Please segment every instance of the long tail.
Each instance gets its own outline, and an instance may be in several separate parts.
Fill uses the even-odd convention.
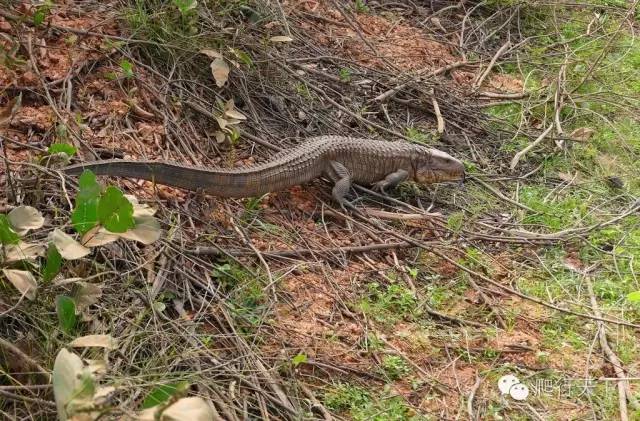
[[[153,161],[140,161],[107,160],[103,161],[85,163],[69,166],[63,169],[66,174],[75,175],[81,174],[85,169],[90,170],[97,175],[104,175],[140,179],[151,181],[156,183],[194,191],[201,190],[222,197],[244,197],[263,194],[259,186],[249,186],[247,182],[247,175],[225,170],[212,170],[169,163]]]

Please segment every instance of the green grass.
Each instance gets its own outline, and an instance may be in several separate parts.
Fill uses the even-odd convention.
[[[589,196],[586,192],[576,191],[572,191],[568,193],[555,194],[552,190],[545,187],[532,185],[523,187],[520,191],[520,202],[536,211],[535,214],[530,213],[525,216],[522,222],[525,224],[535,224],[542,225],[553,230],[558,230],[579,224],[580,225],[587,225],[594,221],[586,217],[589,210]]]
[[[377,393],[372,390],[349,384],[341,383],[333,386],[325,392],[323,401],[328,408],[339,413],[347,414],[351,419],[359,421],[366,421],[407,420],[416,421],[426,419],[422,417],[417,416],[413,410],[407,405],[403,398],[396,396],[390,396],[387,392]]]
[[[391,284],[385,288],[376,282],[372,282],[367,285],[367,294],[359,301],[358,306],[362,312],[376,321],[385,324],[390,325],[395,323],[402,319],[406,319],[411,320],[419,315],[416,298],[412,292],[407,288],[398,284]]]
[[[404,377],[409,374],[411,370],[408,364],[402,357],[395,355],[387,355],[383,357],[382,364],[382,369],[385,375],[391,380],[398,380]]]
[[[256,277],[235,262],[230,261],[219,265],[213,271],[212,276],[219,284],[222,289],[227,295],[227,302],[232,314],[236,316],[241,323],[240,324],[246,333],[252,332],[255,327],[259,325],[267,309],[267,298],[264,291],[264,280],[260,277]]]

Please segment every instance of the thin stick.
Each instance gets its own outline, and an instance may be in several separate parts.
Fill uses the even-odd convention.
[[[618,390],[620,417],[621,421],[628,421],[627,396],[626,391],[628,386],[622,366],[621,362],[617,356],[610,347],[607,341],[605,327],[603,323],[599,321],[596,324],[598,332],[597,332],[601,348],[614,369],[616,376],[619,380],[617,383]],[[589,276],[583,276],[589,293],[592,308],[597,316],[602,316],[593,290],[593,286]]]
[[[435,93],[433,93],[431,99],[432,99],[432,103],[436,117],[437,121],[437,132],[440,134],[444,133],[445,125],[445,123],[442,115],[440,109],[439,105],[435,96]]]
[[[554,126],[552,122],[543,133],[536,139],[526,147],[516,154],[513,158],[510,165],[510,170],[514,170],[523,156],[539,144],[541,143],[552,130]]]
[[[474,89],[478,89],[481,86],[485,79],[491,71],[497,61],[511,45],[511,41],[507,41],[496,53],[491,60],[488,66],[474,84]]]
[[[481,384],[482,380],[482,378],[478,376],[475,383],[472,387],[467,401],[467,410],[469,417],[470,420],[474,420],[478,418],[474,415],[473,407],[473,403],[475,395]]]
[[[420,72],[411,80],[388,90],[379,95],[372,100],[375,102],[381,102],[386,100],[393,96],[405,88],[410,84],[419,82],[420,80],[427,79],[434,77],[441,74],[445,72],[462,66],[469,63],[465,60],[461,61],[457,61],[437,69],[423,76],[420,74],[428,69],[425,69],[421,72]]]
[[[484,181],[477,177],[473,177],[472,180],[480,184],[495,195],[501,199],[518,207],[525,210],[529,211],[533,213],[537,213],[535,210],[510,198]]]
[[[38,362],[11,343],[0,337],[0,346],[6,349],[28,364],[32,367],[38,369],[38,371],[47,376],[47,379],[50,375],[49,371],[42,367]]]

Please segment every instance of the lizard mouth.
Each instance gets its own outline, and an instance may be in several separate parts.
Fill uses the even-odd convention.
[[[430,170],[420,173],[417,178],[419,182],[427,184],[443,182],[450,181],[458,181],[462,184],[465,179],[465,171],[455,171],[433,170]]]

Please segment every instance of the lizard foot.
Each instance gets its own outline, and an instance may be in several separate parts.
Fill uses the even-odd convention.
[[[388,182],[385,181],[387,180],[382,180],[375,183],[371,186],[371,190],[385,196],[389,196],[389,195],[386,190],[388,186]]]

